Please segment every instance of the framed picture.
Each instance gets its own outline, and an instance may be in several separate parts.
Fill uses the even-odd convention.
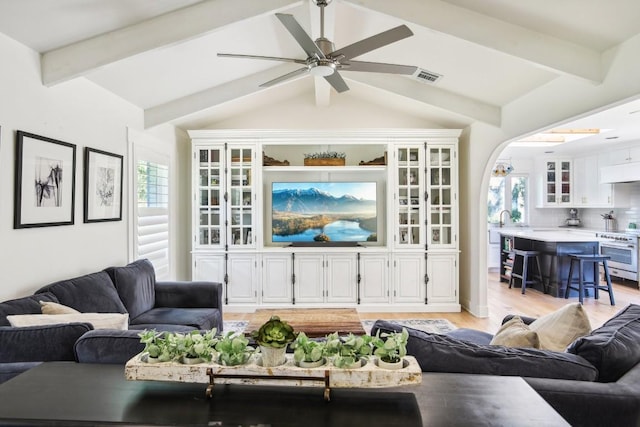
[[[123,156],[91,148],[85,146],[84,167],[84,223],[111,221],[120,221],[122,217],[122,202]]]
[[[76,145],[17,130],[14,203],[14,229],[74,224],[75,182]]]

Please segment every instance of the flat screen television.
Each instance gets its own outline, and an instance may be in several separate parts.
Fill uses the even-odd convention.
[[[377,182],[273,182],[271,194],[272,200],[272,243],[282,242],[294,244],[316,244],[377,242]]]

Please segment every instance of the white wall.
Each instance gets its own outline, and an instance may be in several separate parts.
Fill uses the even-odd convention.
[[[0,270],[3,279],[0,288],[0,301],[26,295],[51,282],[99,270],[112,265],[121,265],[129,261],[127,241],[129,222],[127,216],[130,178],[124,173],[123,221],[83,224],[83,153],[86,146],[125,155],[125,172],[127,159],[127,127],[143,129],[143,115],[140,109],[107,92],[85,79],[78,79],[50,88],[41,85],[39,55],[0,33],[0,55],[3,59],[0,75]],[[76,145],[75,198],[75,225],[13,229],[15,133],[17,129],[70,143]],[[165,131],[164,138],[176,138]]]

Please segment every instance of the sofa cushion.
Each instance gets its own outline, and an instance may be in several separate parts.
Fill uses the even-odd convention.
[[[110,267],[105,270],[111,278],[120,297],[132,319],[137,317],[155,306],[155,272],[153,266],[149,260],[145,259],[141,259],[122,267]]]
[[[594,365],[599,371],[598,382],[615,382],[634,366],[640,362],[640,305],[630,304],[605,323],[602,327],[598,328],[588,335],[577,339],[567,350],[584,358]]]
[[[452,331],[445,333],[444,335],[458,340],[471,342],[476,344],[489,345],[492,339],[493,339],[493,335],[485,332],[474,329],[466,328],[459,328]]]
[[[581,357],[573,354],[533,349],[525,349],[486,345],[479,345],[454,339],[445,335],[432,334],[407,327],[409,334],[407,345],[407,352],[416,358],[424,372],[443,372],[534,377],[593,381],[597,376],[597,370],[587,361]],[[383,332],[396,332],[401,330],[403,326],[380,320],[373,325],[372,334],[379,330]]]
[[[42,288],[35,293],[40,294],[44,292],[52,292],[57,298],[59,303],[73,308],[81,312],[118,313],[126,313],[127,311],[120,298],[108,274],[104,272],[97,272],[82,276],[53,283]]]
[[[529,325],[530,329],[538,334],[541,349],[557,351],[565,351],[568,345],[580,337],[588,334],[592,331],[588,316],[582,305],[577,303],[568,304],[557,310],[541,317],[536,320]]]
[[[85,333],[92,330],[92,325],[84,323],[73,323],[19,328],[13,327],[0,327],[0,363],[51,361],[75,361],[73,346],[76,340]]]
[[[142,324],[153,325],[157,324],[182,325],[188,326],[202,330],[208,330],[222,323],[221,317],[221,313],[218,309],[208,308],[175,308],[163,307],[150,310],[135,318],[130,320],[130,325],[138,325]]]
[[[489,345],[498,345],[510,347],[529,348],[540,348],[540,340],[537,333],[529,329],[529,326],[524,323],[520,317],[514,316],[512,319],[503,324],[491,341]]]
[[[23,327],[43,325],[77,323],[79,322],[91,324],[94,329],[117,329],[126,330],[128,327],[128,313],[77,313],[75,314],[56,314],[52,315],[46,314],[11,315],[7,317],[12,326],[17,327]]]
[[[124,364],[134,356],[143,351],[144,347],[144,343],[141,343],[138,330],[102,330],[88,331],[75,342],[74,349],[76,360],[81,363],[91,363]]]
[[[47,314],[51,315],[60,314],[76,314],[80,313],[80,312],[70,307],[60,304],[53,302],[43,301],[39,301],[40,303],[42,314]]]
[[[38,295],[33,295],[0,303],[0,326],[10,326],[10,324],[6,317],[9,315],[26,314],[36,314],[41,313],[40,301],[47,301],[56,302],[58,301],[55,295],[49,292],[45,292]]]

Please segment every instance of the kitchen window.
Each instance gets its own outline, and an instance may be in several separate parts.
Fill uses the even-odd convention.
[[[528,175],[510,174],[504,177],[493,177],[490,179],[488,195],[488,223],[500,223],[500,212],[507,209],[511,214],[511,223],[516,224],[527,224],[529,220],[529,180]],[[508,217],[503,219],[508,223]]]

